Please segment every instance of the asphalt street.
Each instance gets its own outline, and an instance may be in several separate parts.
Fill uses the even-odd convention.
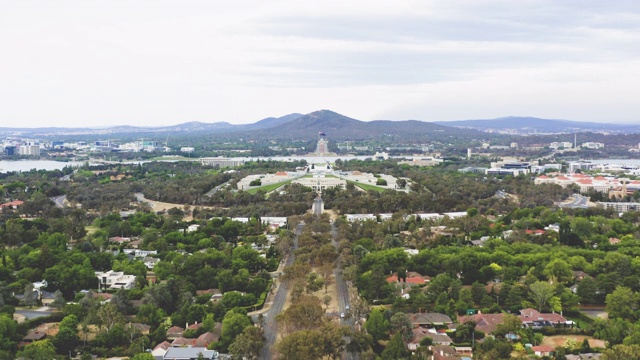
[[[288,288],[287,282],[281,281],[272,304],[270,308],[263,318],[266,343],[261,355],[261,359],[272,359],[272,348],[276,343],[278,332],[276,317],[282,311],[287,298]],[[293,248],[286,260],[286,266],[292,265],[295,259],[294,251],[298,248],[298,236],[301,232],[304,225],[302,222],[297,228],[295,235]]]
[[[570,202],[566,203],[560,204],[560,207],[569,208],[588,208],[589,197],[580,195],[578,194],[574,194]]]

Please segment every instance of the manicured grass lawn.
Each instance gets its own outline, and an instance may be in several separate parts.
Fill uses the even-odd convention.
[[[247,190],[246,191],[251,194],[255,194],[259,191],[264,191],[262,192],[268,193],[282,186],[291,182],[293,180],[289,180],[285,181],[273,184],[263,186],[254,188]]]
[[[87,235],[90,235],[98,231],[100,229],[96,226],[92,226],[93,225],[89,226],[85,226],[85,229],[87,233]]]
[[[366,191],[371,190],[373,190],[379,192],[383,192],[389,189],[387,189],[377,186],[373,185],[360,183],[358,182],[348,181],[348,183],[351,183],[360,188]]]

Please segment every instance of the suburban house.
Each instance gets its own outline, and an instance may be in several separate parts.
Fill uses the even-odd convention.
[[[476,315],[460,316],[458,318],[458,322],[463,324],[469,321],[472,321],[476,323],[476,329],[481,331],[485,333],[485,334],[489,334],[496,330],[497,326],[498,325],[503,323],[504,314],[474,314]]]
[[[167,338],[170,339],[175,339],[181,337],[184,331],[184,329],[178,326],[173,326],[168,329],[167,330]]]
[[[404,283],[409,286],[413,286],[426,285],[432,279],[428,276],[423,276],[416,272],[406,272],[406,278],[404,279],[398,277],[398,273],[394,273],[385,280],[389,283]]]
[[[125,275],[124,272],[117,272],[110,270],[106,272],[95,271],[95,275],[99,281],[99,289],[130,289],[134,288],[136,279],[135,275]]]
[[[142,261],[148,269],[153,270],[153,269],[155,266],[160,260],[161,259],[150,257],[144,257]]]
[[[437,313],[408,313],[407,315],[411,322],[413,327],[432,328],[437,326],[446,327],[454,323],[449,316],[443,314]]]
[[[540,357],[547,356],[552,356],[554,351],[554,347],[543,345],[539,345],[541,346],[535,346],[531,347],[531,349],[534,353],[535,355]]]
[[[541,313],[534,309],[529,308],[520,310],[520,319],[522,320],[523,326],[529,328],[538,329],[544,327],[571,327],[574,323],[571,321],[569,321],[561,315],[557,313]]]
[[[21,344],[25,345],[33,342],[36,341],[44,340],[47,336],[46,332],[42,331],[32,331],[26,335],[21,341]]]
[[[193,360],[202,359],[213,360],[218,358],[218,352],[214,350],[209,350],[204,347],[193,347],[181,348],[171,347],[160,357],[156,356],[156,359],[161,360]]]
[[[432,345],[451,345],[453,341],[449,336],[443,333],[438,333],[434,330],[432,331],[425,328],[420,327],[412,328],[413,336],[414,334],[413,340],[409,341],[407,344],[408,349],[413,352],[420,346],[420,342],[425,338],[428,337],[432,339]]]
[[[541,313],[534,309],[529,308],[520,310],[520,318],[523,324],[523,327],[538,329],[545,327],[571,327],[574,323],[565,319],[562,315],[555,313]],[[489,334],[496,330],[497,326],[503,323],[504,314],[474,314],[476,315],[465,316],[461,316],[457,319],[459,323],[464,323],[468,321],[474,321],[477,329],[487,334]]]
[[[24,202],[19,200],[15,200],[13,201],[1,204],[0,205],[0,212],[4,209],[16,209],[20,206],[24,204]]]

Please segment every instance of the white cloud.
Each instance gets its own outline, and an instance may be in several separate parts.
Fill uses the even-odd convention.
[[[140,0],[121,2],[103,0],[65,1],[27,0],[0,5],[0,39],[4,54],[0,59],[0,124],[40,125],[171,124],[189,120],[247,122],[265,117],[328,108],[359,119],[407,119],[439,120],[524,115],[596,121],[637,121],[638,106],[632,95],[640,77],[640,5],[633,2],[482,1],[343,1],[303,2],[290,0],[217,2],[203,1]]]

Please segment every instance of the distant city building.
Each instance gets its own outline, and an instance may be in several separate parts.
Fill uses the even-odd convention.
[[[582,143],[581,147],[583,148],[594,149],[599,149],[604,148],[604,143],[594,142],[584,142],[586,143]]]
[[[597,202],[598,205],[605,208],[606,209],[613,209],[617,212],[619,212],[640,211],[640,203],[636,202]]]
[[[551,144],[550,142],[549,148],[554,149],[561,149],[559,148],[569,149],[573,148],[573,143],[571,142],[552,142]]]
[[[339,188],[343,189],[346,188],[347,181],[345,180],[333,177],[326,177],[322,175],[315,175],[310,178],[306,177],[300,178],[291,182],[296,183],[311,188],[318,193],[322,193],[324,189],[331,188]]]
[[[485,174],[488,169],[489,168],[479,167],[464,167],[466,168],[459,169],[458,172],[463,173],[464,173]]]
[[[38,145],[21,145],[18,149],[18,151],[19,155],[30,156],[40,156],[40,146]]]
[[[320,133],[323,135],[320,135],[317,143],[316,152],[318,154],[325,154],[329,152],[328,149],[328,142],[325,137],[323,133]]]
[[[8,156],[12,156],[16,155],[16,147],[14,146],[5,146],[4,151],[4,153]]]
[[[554,163],[550,164],[540,165],[535,165],[531,166],[531,172],[534,173],[543,173],[549,170],[561,171],[562,169],[562,164],[559,164]]]
[[[570,162],[568,166],[568,170],[571,174],[577,170],[582,170],[580,171],[587,170],[591,170],[597,167],[599,165],[586,161],[579,161],[575,162]]]
[[[180,151],[183,152],[190,153],[195,151],[195,148],[193,147],[181,147]]]
[[[512,142],[510,145],[511,148],[518,148],[518,143],[516,142]]]
[[[242,166],[245,160],[236,160],[228,158],[222,158],[206,157],[199,159],[202,166],[208,166],[224,168],[225,167],[235,167]]]
[[[375,160],[388,160],[389,158],[389,154],[385,152],[376,152],[373,158]]]
[[[443,159],[434,157],[432,156],[417,156],[412,159],[413,160],[407,161],[408,160],[399,161],[398,164],[404,164],[414,166],[434,166],[439,164],[443,162]]]

